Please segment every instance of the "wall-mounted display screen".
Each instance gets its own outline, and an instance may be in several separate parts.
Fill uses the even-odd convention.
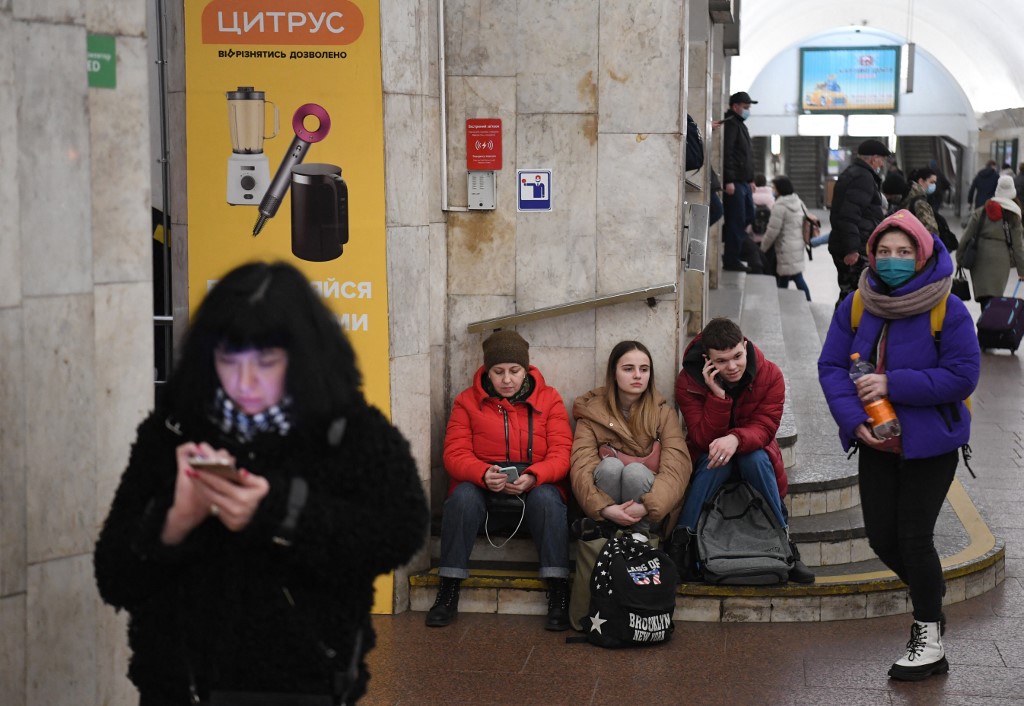
[[[900,46],[884,46],[880,47],[818,47],[801,49],[800,90],[801,111],[805,113],[889,113],[897,111],[900,74]]]

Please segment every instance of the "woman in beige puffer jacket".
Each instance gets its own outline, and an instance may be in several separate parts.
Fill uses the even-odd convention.
[[[803,238],[803,222],[807,209],[794,190],[790,178],[778,175],[771,183],[777,195],[765,235],[760,246],[765,254],[774,247],[776,258],[776,282],[778,288],[787,288],[790,281],[794,282],[797,288],[805,293],[807,301],[811,300],[809,288],[803,276],[805,252],[805,244]]]

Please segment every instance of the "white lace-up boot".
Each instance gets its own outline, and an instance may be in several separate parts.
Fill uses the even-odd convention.
[[[888,673],[891,678],[907,681],[915,681],[924,679],[934,674],[942,674],[949,671],[949,665],[945,657],[940,634],[940,622],[927,623],[915,621],[911,627],[911,632],[904,656],[894,663]]]

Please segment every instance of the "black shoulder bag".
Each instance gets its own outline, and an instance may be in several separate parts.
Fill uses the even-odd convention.
[[[525,516],[525,501],[522,497],[500,492],[498,493],[487,491],[486,500],[487,514],[484,525],[485,535],[491,545],[496,548],[501,548],[512,539],[521,526]],[[492,462],[496,465],[504,467],[514,467],[520,477],[532,463],[532,455],[534,428],[532,407],[527,404],[528,418],[528,431],[527,462],[510,462],[510,447],[508,413],[501,407],[504,420],[504,426],[506,453],[506,460]],[[491,514],[507,517],[511,520],[500,524],[510,526],[514,522],[515,526],[506,540],[499,545],[495,545],[489,536]]]

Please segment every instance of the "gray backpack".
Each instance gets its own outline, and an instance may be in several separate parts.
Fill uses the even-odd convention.
[[[794,562],[786,530],[780,526],[771,508],[761,495],[745,481],[725,483],[704,507],[698,523],[697,534],[698,557],[705,582],[716,584],[753,585],[768,585],[786,582]]]

